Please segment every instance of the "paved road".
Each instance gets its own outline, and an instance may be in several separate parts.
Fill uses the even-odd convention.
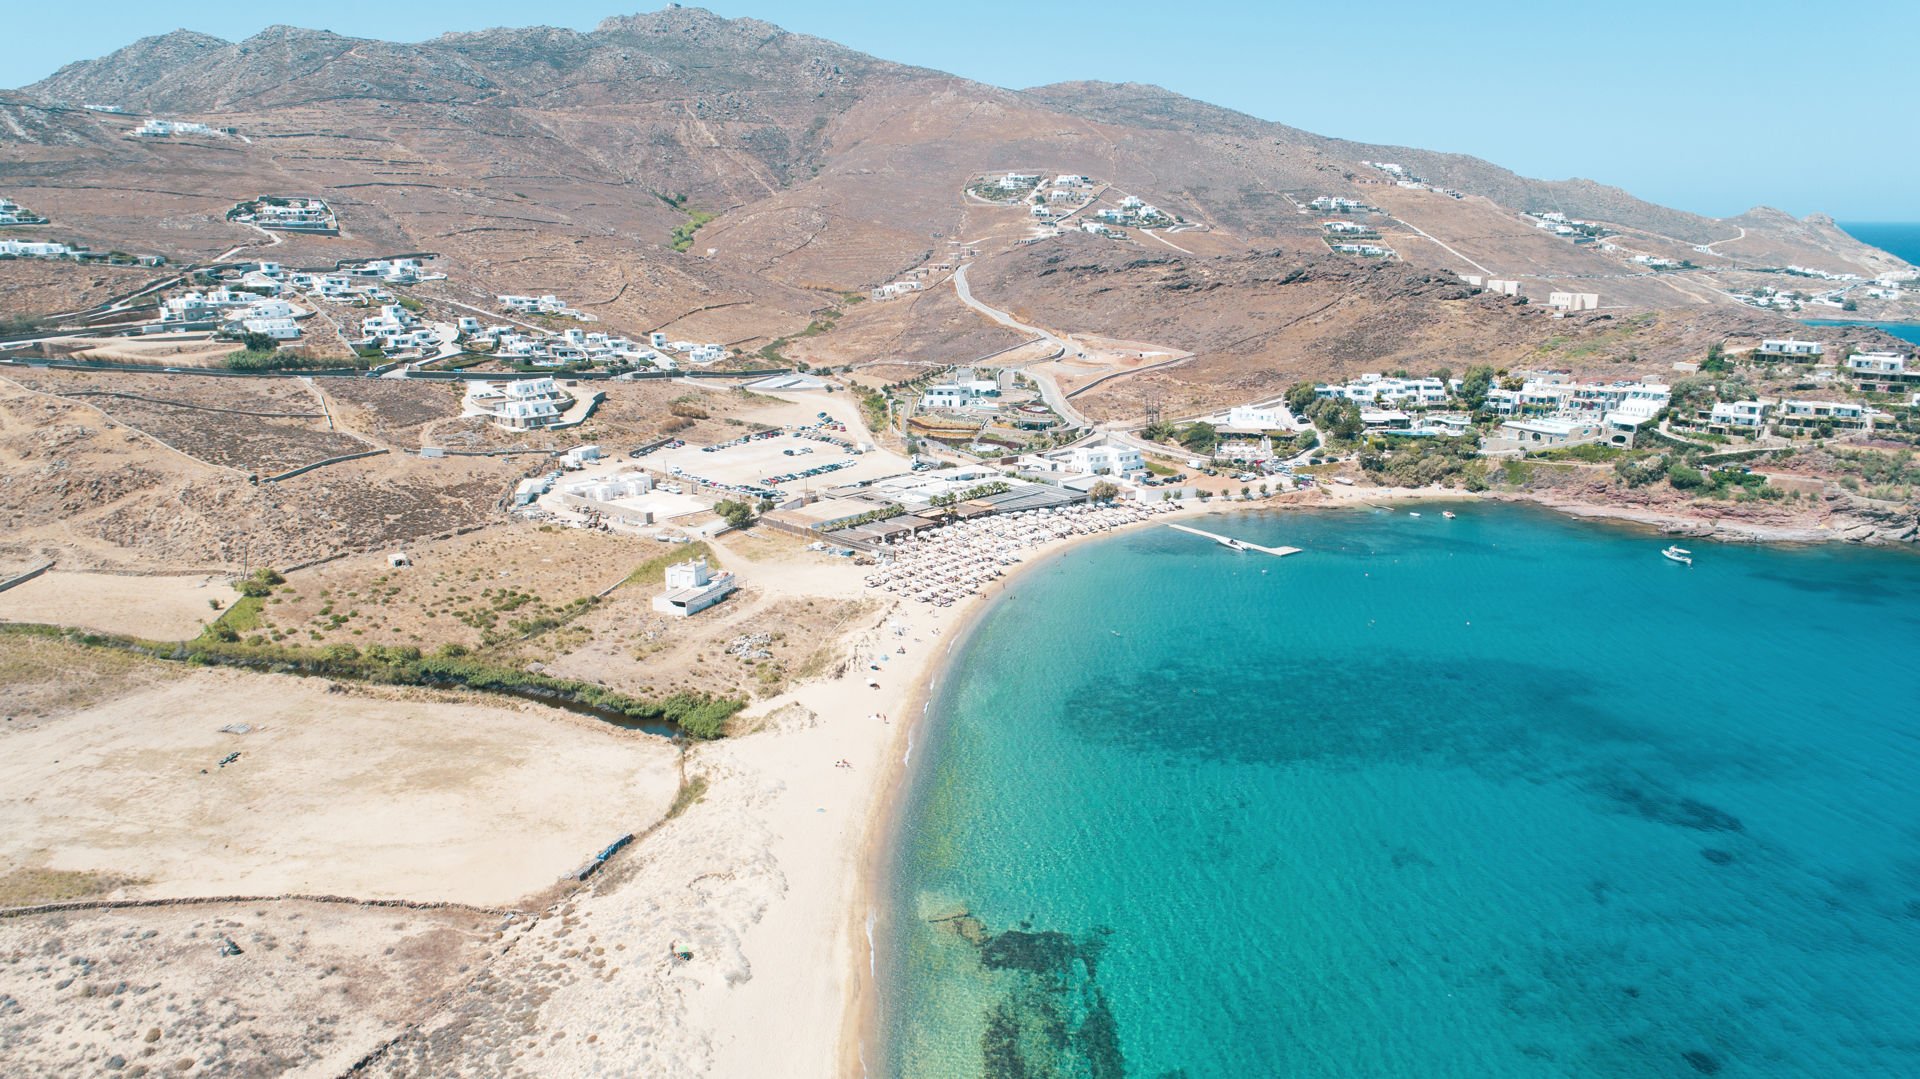
[[[961,266],[951,278],[958,296],[962,303],[1002,325],[1020,332],[1039,337],[1064,350],[1072,347],[1067,340],[1047,330],[1018,321],[1011,314],[985,304],[974,297],[967,280],[967,273],[970,268],[970,263]]]
[[[1009,313],[985,304],[974,297],[966,279],[969,264],[960,267],[951,278],[958,297],[968,307],[1011,329],[1043,339],[1065,353],[1078,350],[1070,341],[1048,330],[1019,321]],[[1053,379],[1041,372],[1026,370],[1026,374],[1033,380],[1047,406],[1064,419],[1077,426],[1091,426],[1090,421],[1073,407]]]

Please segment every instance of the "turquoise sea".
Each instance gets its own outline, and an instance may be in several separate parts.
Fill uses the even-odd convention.
[[[1219,514],[1200,527],[1307,552],[1279,560],[1154,526],[1087,544],[1022,575],[956,647],[915,743],[877,937],[883,1047],[869,1074],[908,1077],[1469,1077],[1920,1076],[1920,705],[1920,556],[1844,546],[1772,548],[1695,543],[1691,569],[1660,558],[1662,537],[1512,505],[1420,509]]]

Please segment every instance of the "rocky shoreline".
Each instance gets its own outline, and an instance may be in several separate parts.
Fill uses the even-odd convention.
[[[1882,546],[1920,544],[1920,516],[1914,512],[1850,506],[1839,509],[1795,514],[1772,512],[1763,520],[1737,513],[1713,512],[1724,508],[1716,504],[1694,501],[1672,504],[1625,505],[1546,492],[1492,493],[1491,500],[1533,503],[1574,516],[1621,520],[1645,525],[1664,535],[1714,539],[1723,542],[1785,543],[1843,542]]]

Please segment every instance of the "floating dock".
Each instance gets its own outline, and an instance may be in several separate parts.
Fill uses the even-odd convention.
[[[1292,547],[1273,547],[1263,546],[1179,524],[1169,523],[1170,528],[1212,540],[1231,549],[1253,551],[1280,557],[1301,553],[1301,549]]]

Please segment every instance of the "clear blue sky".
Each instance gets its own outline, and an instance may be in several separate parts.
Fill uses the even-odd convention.
[[[1603,0],[1541,5],[1483,0],[1356,3],[1298,0],[1064,3],[1029,0],[714,0],[706,6],[726,16],[752,16],[884,57],[1014,88],[1072,79],[1153,82],[1190,96],[1327,135],[1473,154],[1543,179],[1581,176],[1621,186],[1644,198],[1719,217],[1764,203],[1798,214],[1823,211],[1844,220],[1920,220],[1920,196],[1909,178],[1920,171],[1920,129],[1911,109],[1912,65],[1920,48],[1920,0],[1852,0],[1844,4],[1758,0]],[[23,86],[73,60],[96,57],[144,36],[184,27],[237,41],[274,22],[312,20],[340,34],[419,41],[447,30],[539,23],[589,30],[621,0],[412,2],[337,0],[320,5],[200,0],[187,4],[100,0],[77,4],[9,4],[0,86]]]

